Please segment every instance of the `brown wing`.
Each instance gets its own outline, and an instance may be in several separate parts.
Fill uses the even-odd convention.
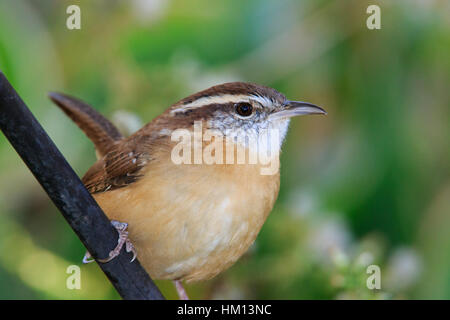
[[[116,144],[104,157],[96,162],[88,171],[84,176],[82,180],[88,190],[92,193],[102,192],[124,187],[138,180],[141,176],[140,171],[146,165],[150,159],[150,155],[145,151],[143,146],[129,141],[125,141],[122,143]]]

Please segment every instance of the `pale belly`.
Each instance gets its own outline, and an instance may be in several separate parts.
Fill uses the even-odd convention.
[[[163,279],[195,281],[209,279],[232,265],[249,247],[255,239],[272,208],[277,196],[279,187],[279,175],[263,176],[257,169],[244,166],[233,168],[223,166],[219,169],[209,166],[192,165],[188,167],[173,166],[169,168],[152,165],[141,180],[127,187],[93,195],[109,218],[129,223],[130,238],[137,250],[138,258],[145,269],[154,279]]]

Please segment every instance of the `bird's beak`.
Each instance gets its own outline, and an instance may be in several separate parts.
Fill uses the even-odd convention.
[[[296,116],[316,114],[320,114],[327,115],[327,112],[322,108],[313,104],[305,102],[297,101],[286,101],[283,105],[282,109],[271,114],[270,119],[272,120],[284,118],[288,118]]]

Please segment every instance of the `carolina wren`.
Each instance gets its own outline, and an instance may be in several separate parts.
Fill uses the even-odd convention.
[[[50,97],[85,133],[93,142],[97,151],[98,161],[87,171],[82,180],[97,202],[110,219],[128,223],[129,229],[128,251],[133,251],[132,243],[142,265],[153,278],[174,280],[181,294],[181,281],[196,281],[209,279],[231,266],[252,244],[271,210],[277,197],[279,189],[279,160],[278,152],[287,131],[290,117],[311,114],[327,114],[322,108],[306,102],[288,101],[284,95],[271,88],[249,83],[233,82],[218,85],[192,95],[177,102],[134,134],[126,138],[106,119],[86,104],[74,98],[51,92]],[[231,142],[231,147],[241,147],[249,157],[256,142],[237,138],[241,133],[254,138],[266,128],[279,133],[271,154],[276,166],[273,174],[262,174],[263,165],[259,163],[239,163],[227,161],[212,163],[201,162],[177,163],[173,158],[173,150],[179,144],[172,134],[180,129],[192,133],[196,123],[201,124],[201,134],[211,129]],[[219,139],[217,135],[212,140],[200,142],[200,146],[205,148],[215,140]],[[213,157],[222,151],[225,158],[226,149],[213,151]],[[186,157],[192,160],[194,152]]]

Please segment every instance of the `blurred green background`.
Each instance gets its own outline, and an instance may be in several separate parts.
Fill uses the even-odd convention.
[[[281,187],[279,199],[253,247],[231,268],[213,280],[186,286],[191,298],[287,299],[450,299],[450,4],[449,0],[435,1],[392,0],[302,1],[289,0],[213,1],[204,0],[54,1],[0,0],[0,67],[80,176],[94,163],[95,157],[93,146],[77,127],[45,97],[48,91],[61,91],[84,99],[128,132],[135,130],[178,100],[198,90],[227,81],[249,81],[274,87],[292,99],[309,101],[322,106],[328,111],[328,117],[306,117],[293,120],[282,154]],[[0,134],[0,299],[102,299],[119,298],[96,264],[82,265],[83,246],[4,137]],[[81,266],[82,290],[66,289],[67,267],[73,264]],[[366,267],[372,263],[381,267],[381,290],[368,290]],[[81,7],[81,30],[68,30],[66,9],[72,3]],[[372,3],[381,7],[381,30],[368,30],[366,9]],[[171,282],[157,281],[167,298],[177,298]]]

